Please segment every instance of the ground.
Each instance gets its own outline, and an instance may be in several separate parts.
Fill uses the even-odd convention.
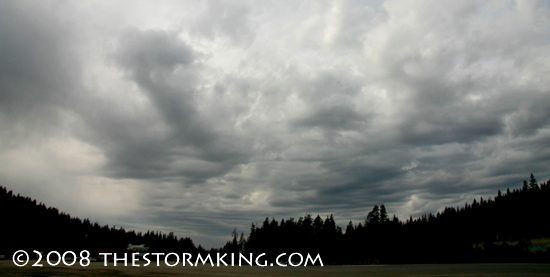
[[[194,267],[184,266],[169,267],[165,265],[142,267],[120,266],[114,267],[111,263],[106,267],[101,263],[91,263],[88,267],[74,266],[70,267],[64,266],[57,266],[31,267],[32,261],[24,267],[16,267],[11,260],[0,261],[0,276],[310,276],[314,277],[335,276],[369,276],[373,277],[380,276],[550,276],[550,264],[455,264],[445,265],[441,264],[425,265],[377,265],[351,266],[331,266],[285,267],[259,267],[255,266],[231,267],[220,267],[202,266]]]

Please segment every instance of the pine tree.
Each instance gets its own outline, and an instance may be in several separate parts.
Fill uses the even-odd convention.
[[[313,222],[313,218],[312,220],[311,214],[307,213],[303,219],[301,218],[299,219],[302,219],[301,223],[302,227],[305,227],[306,229],[310,227],[311,227],[311,226]]]
[[[382,204],[380,207],[380,223],[385,223],[389,220],[386,210],[385,206]]]
[[[539,188],[538,183],[533,174],[532,172],[530,176],[529,189],[534,190],[538,190]]]
[[[313,223],[314,232],[319,233],[322,231],[323,227],[323,222],[322,218],[318,215],[317,216],[314,220]]]
[[[329,215],[324,222],[323,229],[326,233],[331,233],[335,232],[337,227],[335,222],[333,214],[331,214],[329,218]]]
[[[242,231],[240,237],[238,244],[238,249],[239,253],[245,252],[244,251],[246,241],[244,237],[244,233]]]
[[[346,229],[345,234],[347,235],[351,235],[355,230],[355,229],[351,220],[350,221],[347,226]]]
[[[399,218],[394,215],[393,214],[392,222],[396,224],[400,223]]]
[[[236,228],[236,226],[232,232],[232,237],[233,237],[231,245],[234,250],[237,246],[238,244],[237,237],[238,239],[238,234]]]
[[[369,213],[365,222],[365,225],[375,225],[380,223],[380,210],[378,206],[376,205],[372,208],[374,209],[370,212]]]

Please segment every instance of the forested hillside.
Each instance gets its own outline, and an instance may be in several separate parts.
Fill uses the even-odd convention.
[[[171,252],[197,253],[202,248],[197,249],[190,238],[177,238],[173,233],[165,234],[148,231],[144,234],[133,230],[127,232],[123,227],[118,228],[106,226],[100,226],[97,222],[91,223],[89,219],[82,220],[59,211],[55,208],[46,206],[42,203],[38,203],[30,198],[14,194],[3,187],[0,187],[0,208],[1,212],[0,245],[0,254],[10,254],[18,250],[23,249],[32,254],[32,250],[47,251],[55,250],[60,251],[73,251],[90,250],[93,256],[97,255],[98,251],[115,252],[121,253],[126,251],[128,244],[146,244],[150,251],[166,253]]]
[[[403,222],[394,216],[390,219],[384,206],[375,206],[363,222],[356,225],[350,221],[344,230],[336,225],[332,214],[323,220],[318,214],[315,218],[308,214],[296,220],[292,218],[279,221],[266,218],[261,226],[251,225],[250,235],[246,241],[242,239],[238,240],[236,231],[234,239],[226,244],[222,251],[233,252],[239,249],[251,252],[267,252],[272,259],[280,253],[300,252],[305,253],[320,253],[324,261],[337,264],[392,263],[416,263],[493,262],[511,262],[550,261],[546,249],[530,251],[530,239],[542,237],[550,237],[550,229],[546,227],[550,213],[550,188],[547,183],[539,184],[531,173],[530,181],[524,181],[523,187],[502,193],[500,190],[494,198],[474,200],[471,204],[466,203],[463,207],[447,207],[441,212],[427,214],[415,219],[411,217]]]

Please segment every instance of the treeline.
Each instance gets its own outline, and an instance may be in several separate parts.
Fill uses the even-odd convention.
[[[220,249],[221,252],[238,252],[267,253],[267,258],[273,260],[281,253],[291,253],[295,252],[315,254],[319,253],[325,263],[342,264],[395,263],[437,263],[486,262],[550,262],[550,255],[545,251],[535,252],[529,250],[530,238],[550,237],[550,228],[546,227],[550,210],[550,188],[548,183],[539,184],[532,173],[529,181],[524,181],[523,187],[502,193],[500,190],[495,198],[474,200],[471,204],[466,203],[463,207],[446,207],[442,212],[426,214],[416,219],[410,218],[403,222],[394,216],[390,219],[384,205],[376,206],[367,215],[365,221],[355,225],[351,220],[344,231],[336,225],[332,214],[323,219],[318,215],[314,218],[309,214],[296,220],[292,218],[279,221],[266,218],[261,227],[252,224],[249,237],[245,240],[242,235],[238,238],[236,229],[233,233],[233,239]]]
[[[292,218],[279,220],[266,218],[261,225],[252,224],[248,238],[234,230],[232,238],[224,247],[207,251],[200,246],[196,247],[190,238],[178,238],[172,233],[164,234],[157,231],[138,232],[91,223],[89,219],[81,220],[24,196],[16,195],[0,186],[0,254],[9,256],[20,248],[30,253],[34,250],[47,252],[54,250],[59,252],[89,250],[95,257],[99,252],[125,253],[129,244],[145,244],[151,253],[179,253],[206,254],[210,252],[266,254],[265,258],[272,261],[281,253],[320,254],[325,264],[419,263],[504,262],[550,262],[550,253],[544,250],[537,253],[529,249],[531,238],[550,237],[550,228],[546,227],[550,210],[550,181],[539,185],[532,173],[530,180],[524,182],[522,187],[504,192],[499,191],[494,198],[474,200],[471,204],[466,203],[463,207],[447,207],[440,212],[402,221],[395,216],[389,217],[384,205],[376,205],[366,216],[365,221],[355,224],[350,221],[344,230],[336,225],[333,215],[325,217],[306,215],[297,219]]]
[[[199,251],[206,252],[201,246],[197,248],[190,238],[178,238],[172,232],[165,234],[159,232],[147,231],[146,233],[127,231],[123,228],[109,227],[108,225],[100,226],[97,222],[91,223],[89,219],[82,220],[64,213],[53,207],[47,207],[42,203],[38,203],[30,198],[14,194],[4,187],[0,187],[0,255],[10,255],[21,248],[31,254],[33,250],[48,252],[53,250],[61,252],[69,250],[73,251],[90,250],[93,258],[100,252],[122,253],[126,252],[128,244],[144,244],[148,247],[150,252],[165,253],[173,252],[198,253]]]

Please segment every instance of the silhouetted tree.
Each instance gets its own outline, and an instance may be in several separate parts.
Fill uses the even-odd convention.
[[[389,220],[387,212],[385,206],[382,204],[380,207],[380,223],[385,223]]]
[[[375,204],[372,211],[368,213],[365,223],[366,226],[372,225],[376,225],[380,223],[380,210],[378,206],[376,205]]]
[[[522,188],[523,192],[524,191],[528,190],[529,188],[528,184],[526,180],[524,180]]]
[[[538,183],[536,179],[533,174],[532,172],[530,176],[529,188],[533,190],[538,190],[539,188]]]

